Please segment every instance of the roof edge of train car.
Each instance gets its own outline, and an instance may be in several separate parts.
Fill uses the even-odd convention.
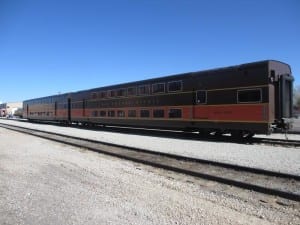
[[[232,69],[237,68],[235,69],[246,67],[257,66],[255,65],[262,64],[272,62],[280,63],[286,65],[291,69],[290,65],[281,61],[277,60],[270,59],[266,60],[263,60],[246,63],[239,64],[230,66],[220,67],[210,69],[193,71],[175,74],[165,75],[142,80],[131,81],[129,82],[121,83],[110,85],[97,87],[89,89],[85,89],[72,92],[68,92],[60,94],[53,95],[41,97],[25,100],[23,101],[40,100],[44,98],[54,97],[58,97],[66,95],[68,95],[77,94],[85,92],[95,92],[104,89],[108,90],[117,88],[120,86],[130,86],[139,85],[139,83],[149,83],[162,79],[170,79],[170,80],[174,79],[179,78],[186,75],[191,75],[197,73],[204,73],[202,74],[208,73],[212,73],[223,70]]]

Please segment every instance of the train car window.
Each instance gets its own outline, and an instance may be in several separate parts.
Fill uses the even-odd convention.
[[[162,109],[154,109],[153,112],[153,117],[156,118],[163,118],[164,116],[164,110]]]
[[[150,94],[150,85],[142,85],[144,86],[139,86],[139,95],[146,95]]]
[[[105,91],[103,91],[99,93],[99,97],[102,98],[106,98],[107,96],[107,92]]]
[[[168,82],[168,92],[175,92],[182,91],[182,81],[170,81],[172,82]]]
[[[136,110],[128,110],[128,117],[136,117],[137,113],[136,115]]]
[[[97,94],[98,93],[94,92],[91,94],[93,99],[96,99],[97,98]]]
[[[106,117],[106,111],[100,111],[100,116],[102,117]]]
[[[122,88],[124,89],[118,89],[117,91],[117,95],[118,97],[122,97],[126,96],[126,89]]]
[[[110,110],[109,112],[108,110],[108,117],[115,117],[115,111],[114,110]]]
[[[196,94],[196,103],[199,104],[206,104],[207,102],[207,91],[197,91]]]
[[[127,91],[128,95],[128,96],[132,96],[137,94],[137,88],[135,87],[129,87]]]
[[[116,95],[116,91],[114,90],[110,90],[107,92],[107,96],[110,97],[115,97]]]
[[[140,117],[145,118],[146,117],[150,117],[150,111],[148,110],[141,110],[140,113]]]
[[[165,91],[165,84],[163,83],[155,83],[157,84],[153,84],[152,87],[152,93],[155,94],[160,93],[164,93]]]
[[[262,93],[261,89],[249,89],[245,90],[238,90],[237,96],[238,98],[238,103],[248,103],[261,102],[262,98]]]
[[[275,79],[275,70],[271,70],[270,73],[271,77],[274,77]]]
[[[125,117],[125,111],[122,110],[118,110],[117,112],[117,116],[120,117]]]
[[[182,116],[182,110],[180,109],[170,109],[169,112],[169,118],[181,118]]]

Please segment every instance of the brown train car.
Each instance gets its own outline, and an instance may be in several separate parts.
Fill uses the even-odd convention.
[[[134,82],[87,90],[66,94],[24,101],[24,117],[33,120],[43,120],[89,124],[113,125],[165,129],[188,130],[198,131],[206,133],[214,132],[219,134],[228,133],[240,137],[249,137],[255,134],[269,134],[275,129],[287,129],[291,126],[293,78],[289,65],[278,61],[269,60],[198,72],[193,72]]]
[[[66,122],[71,121],[70,114],[71,109],[70,108],[70,94],[60,94],[62,95],[57,95],[39,98],[24,101],[23,104],[23,118],[30,120],[45,121],[54,121],[66,123]]]

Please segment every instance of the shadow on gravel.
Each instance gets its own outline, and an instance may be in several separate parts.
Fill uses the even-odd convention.
[[[163,130],[159,130],[139,128],[124,127],[104,126],[94,126],[90,127],[84,126],[72,125],[72,127],[80,129],[98,131],[102,131],[123,134],[129,134],[143,136],[165,138],[169,138],[185,140],[203,141],[212,142],[228,142],[242,144],[251,144],[256,143],[251,139],[246,139],[239,140],[235,139],[230,136],[222,135],[206,134],[202,134],[198,132],[189,132],[177,131]]]
[[[184,140],[205,141],[210,142],[221,142],[241,144],[254,144],[259,142],[254,138],[249,138],[239,139],[239,140],[228,135],[204,134],[197,132],[176,131],[172,130],[163,130],[151,129],[132,127],[128,127],[106,126],[98,125],[86,126],[75,124],[64,124],[52,122],[38,121],[23,121],[21,122],[26,122],[38,124],[43,124],[54,125],[64,127],[70,127],[84,130],[101,131],[116,133],[123,134],[130,134],[135,135],[152,137],[167,138],[179,139]]]

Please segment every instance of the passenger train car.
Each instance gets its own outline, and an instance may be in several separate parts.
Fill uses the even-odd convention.
[[[292,114],[292,101],[293,79],[289,65],[278,61],[269,60],[228,67],[174,75],[98,88],[28,100],[23,102],[23,117],[29,120],[55,121],[65,123],[97,124],[165,129],[186,130],[199,131],[205,133],[229,133],[234,136],[241,137],[250,137],[256,134],[269,134],[275,129],[290,129]]]

